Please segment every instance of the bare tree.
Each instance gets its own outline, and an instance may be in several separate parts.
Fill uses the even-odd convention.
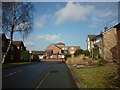
[[[33,9],[33,5],[29,2],[3,2],[2,5],[2,29],[4,33],[9,33],[10,35],[10,39],[8,47],[4,55],[3,56],[2,63],[4,63],[6,57],[9,51],[12,44],[13,36],[14,33],[16,32],[20,32],[24,33],[25,37],[26,36],[31,32],[33,23],[32,24],[33,17],[32,13]]]

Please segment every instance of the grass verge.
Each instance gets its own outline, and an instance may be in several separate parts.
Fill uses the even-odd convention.
[[[110,66],[98,66],[100,67],[96,67],[92,68],[94,67],[90,68],[87,68],[77,69],[73,67],[72,68],[73,73],[77,75],[78,76],[78,80],[79,78],[87,87],[88,88],[111,88],[114,86],[109,85],[108,78],[109,74],[114,71],[114,68]]]
[[[15,62],[17,63],[12,63],[2,64],[5,65],[12,65],[23,64],[28,64],[32,62]]]

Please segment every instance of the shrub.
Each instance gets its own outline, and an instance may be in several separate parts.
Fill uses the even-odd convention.
[[[24,51],[20,54],[22,55],[20,56],[22,60],[27,61],[29,60],[29,52],[28,51]]]
[[[33,56],[33,60],[31,61],[40,61],[38,55],[34,54]]]
[[[42,57],[45,59],[46,59],[46,56]]]
[[[79,55],[84,54],[86,56],[90,56],[90,54],[88,50],[86,50],[78,49],[77,51],[76,49],[75,55],[74,53],[75,57]]]
[[[107,61],[102,58],[99,58],[98,65],[101,66],[105,65],[107,62]]]
[[[83,50],[81,49],[80,49],[76,50],[76,52],[74,54],[75,57],[79,55],[83,54]]]
[[[65,54],[65,59],[66,61],[68,57],[72,57],[71,56],[70,54]]]
[[[83,50],[83,54],[86,56],[90,56],[90,52],[87,50]]]

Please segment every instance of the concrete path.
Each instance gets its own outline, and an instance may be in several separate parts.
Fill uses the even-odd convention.
[[[73,81],[73,77],[72,77],[70,72],[66,64],[61,62],[57,64],[47,73],[47,74],[39,84],[37,88],[76,88],[76,85],[74,79]]]

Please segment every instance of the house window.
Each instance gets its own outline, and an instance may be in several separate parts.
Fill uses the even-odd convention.
[[[13,45],[11,48],[12,52],[14,49]]]
[[[14,59],[14,55],[11,55],[10,58],[12,61]]]
[[[23,49],[23,47],[21,47],[21,52]]]

